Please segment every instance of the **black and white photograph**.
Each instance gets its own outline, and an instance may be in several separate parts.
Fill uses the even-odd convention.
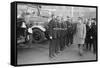
[[[68,62],[66,63],[71,62],[92,61],[96,61],[97,59],[97,24],[98,26],[97,19],[97,7],[84,6],[64,5],[43,4],[33,3],[17,3],[16,7],[17,7],[16,13],[17,11],[16,19],[17,17],[16,24],[16,43],[17,63],[18,65],[33,64],[51,63]]]

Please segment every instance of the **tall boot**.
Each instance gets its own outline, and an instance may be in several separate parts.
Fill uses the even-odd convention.
[[[79,51],[79,56],[83,56],[83,53],[82,44],[80,44],[78,45]]]

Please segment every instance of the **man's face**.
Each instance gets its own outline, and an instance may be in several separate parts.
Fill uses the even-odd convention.
[[[70,18],[67,18],[67,21],[70,21]]]
[[[94,22],[94,20],[91,20],[91,22]]]
[[[91,22],[95,25],[96,25],[96,21],[94,20]]]
[[[91,25],[91,19],[88,24],[90,27]]]
[[[77,22],[82,23],[82,20],[80,19],[77,20],[79,21]]]

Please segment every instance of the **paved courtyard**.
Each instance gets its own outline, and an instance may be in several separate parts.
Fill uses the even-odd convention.
[[[18,46],[18,58],[17,56],[18,60],[17,59],[19,65],[20,64],[32,64],[41,63],[45,63],[60,62],[64,62],[79,61],[94,60],[96,60],[96,54],[95,56],[92,52],[88,51],[84,51],[84,55],[83,56],[79,56],[78,54],[78,50],[76,45],[71,45],[70,47],[66,47],[64,51],[61,52],[52,59],[49,58],[49,43],[47,40],[46,42],[39,44],[27,44],[29,46],[25,46],[23,48],[23,45],[26,45],[24,44],[21,44],[22,47],[19,48]]]

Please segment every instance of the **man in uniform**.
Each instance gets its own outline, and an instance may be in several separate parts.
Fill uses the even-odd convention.
[[[58,15],[55,21],[56,22],[55,26],[56,24],[56,30],[54,29],[56,33],[56,39],[55,37],[56,42],[54,43],[56,43],[55,47],[56,45],[55,50],[55,54],[57,55],[60,51],[60,32],[59,27],[60,29],[59,21],[59,17]]]
[[[56,53],[58,49],[57,42],[57,28],[56,30],[57,24],[57,20],[53,17],[55,16],[53,16],[51,21],[50,21],[48,25],[49,31],[50,40],[49,49],[49,57],[51,58],[55,57],[55,53]]]
[[[60,28],[60,51],[63,51],[65,47],[65,25],[63,20],[61,18],[59,22]]]
[[[66,44],[69,48],[69,43],[71,43],[72,39],[71,41],[72,35],[71,36],[72,33],[71,29],[72,29],[71,25],[70,18],[71,17],[67,16],[67,21],[66,22],[67,26],[66,37]]]
[[[50,58],[54,57],[54,44],[53,46],[54,42],[52,39],[53,29],[54,17],[53,15],[52,18],[48,24],[48,31],[50,39],[49,48],[49,56]]]

